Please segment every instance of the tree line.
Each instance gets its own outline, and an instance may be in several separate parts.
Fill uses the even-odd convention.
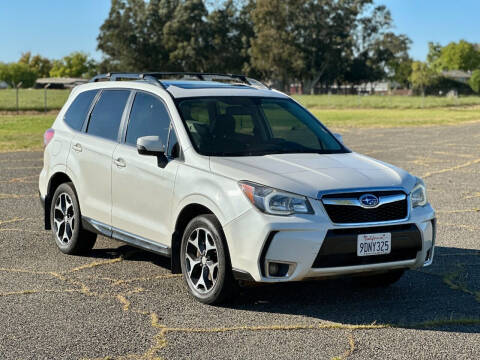
[[[23,54],[18,63],[0,64],[0,78],[12,84],[20,77],[24,77],[24,86],[37,77],[52,76],[89,77],[97,73],[117,71],[128,72],[155,71],[195,71],[245,74],[271,83],[278,88],[287,90],[291,83],[301,84],[304,93],[312,93],[317,89],[327,89],[334,84],[345,87],[382,80],[389,80],[422,92],[442,86],[442,72],[446,70],[464,70],[472,73],[470,87],[480,93],[480,49],[475,45],[462,41],[442,46],[432,43],[426,62],[413,61],[408,54],[411,41],[406,35],[394,33],[392,16],[386,6],[374,4],[374,0],[227,0],[219,2],[200,0],[112,0],[109,15],[100,28],[97,47],[103,54],[102,61],[96,62],[83,53],[77,52],[58,60],[49,60],[39,55]]]
[[[407,36],[394,34],[391,30],[392,24],[391,14],[385,6],[376,6],[373,0],[228,0],[210,7],[202,0],[112,0],[112,6],[108,17],[100,28],[97,47],[106,55],[103,64],[105,69],[140,71],[160,69],[166,71],[193,71],[241,73],[273,81],[280,88],[284,89],[293,81],[300,82],[305,92],[310,92],[320,84],[326,86],[335,82],[353,84],[377,80],[393,75],[400,62],[407,59],[410,42]]]
[[[461,39],[459,42],[452,42],[447,45],[442,47],[439,43],[429,42],[429,51],[427,57],[426,62],[417,61],[411,62],[409,80],[412,86],[424,94],[425,92],[436,93],[444,88],[448,88],[448,81],[443,75],[444,71],[459,70],[471,75],[468,84],[464,84],[464,90],[468,90],[468,85],[475,93],[480,93],[480,44],[473,44]]]
[[[74,52],[60,59],[52,60],[38,54],[33,56],[30,51],[22,54],[18,62],[6,63],[0,63],[0,81],[5,81],[10,87],[17,87],[20,83],[23,88],[33,87],[37,78],[52,77],[73,77],[78,78],[83,77],[88,78],[94,76],[97,72],[98,64],[85,53],[81,52]]]

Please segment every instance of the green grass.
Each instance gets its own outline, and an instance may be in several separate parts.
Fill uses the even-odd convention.
[[[419,96],[391,96],[387,95],[383,96],[379,95],[362,96],[354,95],[297,95],[292,97],[311,110],[316,108],[327,109],[353,109],[357,108],[368,109],[419,109],[428,108],[455,107],[476,106],[480,105],[480,96],[469,96],[456,98],[438,97],[429,96],[423,98]]]
[[[467,122],[480,121],[480,109],[466,108],[434,108],[432,109],[406,109],[402,110],[386,109],[310,109],[317,118],[327,126],[338,128],[367,127],[395,127],[418,126],[447,125],[453,125]]]
[[[314,107],[309,109],[326,125],[332,128],[379,127],[407,127],[441,125],[452,125],[475,121],[480,121],[480,109],[473,107],[447,107],[424,109],[333,109]],[[46,129],[50,127],[55,117],[53,114],[0,115],[0,151],[9,151],[31,149],[42,149],[43,134]]]
[[[47,128],[49,128],[55,119],[55,115],[0,115],[0,152],[31,149],[41,149],[43,144],[43,134]]]
[[[480,96],[469,96],[456,98],[436,97],[429,96],[424,98],[417,96],[391,96],[387,95],[383,96],[379,95],[368,96],[346,95],[295,95],[294,98],[311,110],[318,109],[410,109],[457,107],[480,106]],[[44,89],[19,89],[19,110],[24,111],[31,110],[44,111]],[[47,90],[47,110],[59,110],[67,100],[70,90],[53,90]],[[14,88],[13,89],[0,90],[0,111],[9,111],[16,110],[16,97]]]
[[[32,110],[37,111],[44,111],[44,89],[19,89],[19,110],[24,111]],[[59,110],[66,101],[70,93],[70,90],[55,90],[47,90],[47,110]],[[16,91],[13,89],[2,89],[0,92],[0,111],[11,111],[16,110]]]

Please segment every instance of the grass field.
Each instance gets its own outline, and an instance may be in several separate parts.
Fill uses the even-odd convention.
[[[44,111],[44,96],[45,94],[43,89],[19,89],[19,110],[24,111],[29,110],[40,111]],[[47,90],[47,110],[59,110],[66,101],[70,93],[70,90]],[[0,111],[11,111],[16,110],[16,91],[13,89],[4,89],[0,91]]]
[[[416,126],[451,125],[467,122],[480,121],[480,107],[478,108],[443,108],[421,109],[322,109],[310,109],[317,118],[326,125],[330,127],[340,128],[363,127],[393,127]]]
[[[413,109],[322,109],[315,108],[310,109],[324,124],[330,127],[339,129],[357,127],[400,127],[446,125],[452,125],[474,121],[480,121],[480,108],[453,108]],[[7,151],[30,149],[41,149],[44,131],[50,127],[55,117],[53,114],[38,114],[18,115],[0,115],[0,152]]]
[[[436,97],[398,96],[385,96],[375,95],[371,96],[343,95],[301,95],[293,97],[305,106],[312,110],[319,109],[419,109],[428,108],[459,107],[480,106],[480,96],[469,96],[456,98]],[[19,89],[19,110],[23,111],[29,110],[44,111],[44,90],[40,89]],[[47,110],[59,110],[65,102],[71,90],[47,90]],[[9,111],[16,110],[16,101],[15,90],[11,89],[0,90],[0,111]]]
[[[49,128],[53,122],[55,115],[0,115],[0,152],[19,150],[36,149],[41,149],[43,144],[43,134],[47,128]]]
[[[311,110],[318,109],[404,109],[416,109],[450,107],[461,107],[476,106],[480,105],[480,96],[469,96],[454,98],[426,96],[428,97],[414,96],[391,96],[387,95],[383,96],[379,95],[362,96],[354,95],[298,95],[292,97]]]
[[[295,98],[308,108],[327,126],[338,129],[356,127],[395,127],[414,126],[451,125],[474,121],[480,121],[480,97],[464,97],[456,99],[433,97],[376,96],[310,95],[295,96]],[[47,114],[37,113],[16,115],[9,110],[15,109],[15,90],[0,90],[0,110],[5,113],[0,115],[0,151],[9,151],[27,149],[41,149],[43,140],[42,136],[45,130],[50,127],[55,117],[52,113]],[[22,111],[34,110],[43,110],[43,90],[21,89],[20,94],[20,107]],[[49,110],[59,110],[69,95],[69,90],[49,90],[47,96]]]

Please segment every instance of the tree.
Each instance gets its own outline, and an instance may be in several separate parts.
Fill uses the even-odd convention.
[[[442,46],[438,43],[433,42],[429,42],[428,44],[429,50],[427,56],[427,63],[431,68],[435,68],[438,60],[441,56]]]
[[[391,68],[392,73],[389,78],[393,81],[398,83],[405,88],[408,88],[410,84],[410,79],[412,72],[412,66],[413,60],[409,58],[403,59],[395,61],[388,66]]]
[[[473,91],[477,92],[475,93],[480,93],[480,70],[475,70],[472,74],[471,78],[469,80],[469,84]]]
[[[412,72],[410,77],[410,81],[412,85],[415,90],[420,90],[423,96],[425,94],[425,90],[429,85],[433,84],[436,78],[436,72],[430,68],[426,63],[418,61],[414,61],[412,64]]]
[[[410,67],[398,65],[406,60],[410,41],[405,35],[398,35],[388,31],[392,24],[390,13],[385,6],[376,6],[374,0],[226,0],[207,3],[203,0],[112,0],[112,6],[108,17],[101,27],[97,47],[106,55],[100,65],[102,70],[117,69],[124,71],[169,70],[183,71],[246,72],[252,76],[260,76],[275,81],[285,88],[291,80],[301,81],[305,92],[312,92],[318,84],[329,85],[336,81],[361,82],[382,79]]]
[[[94,61],[88,58],[88,55],[82,52],[74,52],[64,57],[60,60],[54,60],[52,67],[50,71],[50,76],[55,77],[91,77],[95,72],[95,65]]]
[[[385,6],[374,6],[372,0],[333,0],[329,1],[309,0],[258,0],[257,5],[252,14],[255,32],[250,51],[252,58],[252,65],[261,71],[265,76],[281,78],[284,82],[290,78],[301,79],[305,92],[312,92],[318,83],[330,84],[334,82],[343,80],[353,83],[378,80],[386,75],[385,68],[392,64],[395,58],[406,58],[410,40],[405,36],[386,31],[392,23],[390,14]]]
[[[16,87],[21,81],[22,83],[21,87],[25,88],[30,87],[34,85],[37,78],[37,73],[33,70],[26,64],[22,63],[0,63],[0,80],[4,81],[12,87]]]
[[[208,26],[206,19],[208,13],[203,0],[182,0],[177,6],[171,18],[165,25],[163,31],[163,35],[166,49],[169,53],[169,59],[175,69],[187,71],[205,71],[208,67],[208,60],[213,54],[210,46]]]
[[[180,70],[171,64],[168,51],[165,46],[164,31],[164,26],[171,18],[181,0],[151,0],[147,3],[143,0],[113,0],[108,17],[100,28],[97,48],[107,56],[103,62],[104,66],[112,65],[116,68],[126,71]]]
[[[460,40],[458,43],[452,42],[439,50],[437,45],[431,49],[432,54],[429,53],[428,59],[434,69],[438,71],[453,70],[458,70],[469,71],[474,70],[480,67],[480,51],[478,51],[474,45],[464,40]]]
[[[254,37],[251,41],[250,56],[251,56],[252,66],[262,73],[264,77],[271,78],[275,78],[281,80],[281,87],[285,88],[289,80],[296,77],[300,77],[302,69],[305,69],[305,59],[296,34],[299,30],[292,21],[297,13],[298,19],[303,15],[302,6],[304,2],[292,0],[259,0],[252,12],[252,16],[254,27]]]
[[[250,60],[248,52],[250,45],[250,40],[253,36],[253,27],[250,14],[251,6],[251,2],[239,8],[234,0],[227,0],[208,14],[207,20],[208,28],[208,40],[210,54],[206,54],[208,60],[207,69],[212,72],[233,73],[250,72],[249,65]]]
[[[52,65],[51,61],[47,58],[43,57],[38,54],[34,56],[31,55],[31,52],[27,52],[22,54],[21,59],[20,57],[19,62],[27,65],[33,70],[37,73],[38,77],[48,77],[51,69],[52,69]]]

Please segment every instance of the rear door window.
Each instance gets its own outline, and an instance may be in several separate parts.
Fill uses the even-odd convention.
[[[87,116],[92,102],[96,95],[98,91],[96,90],[91,90],[80,93],[74,100],[66,112],[64,117],[64,121],[73,129],[79,131],[82,129],[85,120]]]
[[[130,90],[103,90],[101,95],[94,108],[91,114],[87,130],[87,133],[93,135],[101,137],[110,140],[116,141],[118,137],[118,133],[124,109],[127,101],[130,94]]]
[[[126,135],[125,143],[135,146],[138,138],[145,136],[159,136],[163,144],[166,146],[170,124],[170,118],[167,110],[163,102],[155,96],[142,92],[138,92],[135,96],[134,102],[130,113],[130,117]]]

